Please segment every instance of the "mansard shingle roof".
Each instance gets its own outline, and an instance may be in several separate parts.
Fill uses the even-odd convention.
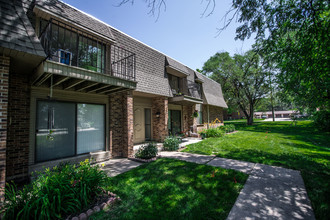
[[[203,87],[204,100],[204,104],[208,104],[214,106],[226,108],[228,108],[228,107],[223,97],[221,85],[213,80],[197,72],[195,72],[198,77],[198,78],[202,78],[204,81],[202,88]]]
[[[36,5],[41,8],[46,10],[56,15],[60,18],[63,18],[80,25],[101,35],[112,40],[115,40],[114,35],[113,36],[110,26],[105,23],[87,14],[80,11],[69,5],[57,0],[37,0]]]
[[[39,56],[42,57],[46,57],[43,49],[28,18],[23,9],[21,1],[16,1],[0,0],[0,47]]]

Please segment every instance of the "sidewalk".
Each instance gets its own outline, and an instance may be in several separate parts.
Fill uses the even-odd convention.
[[[232,209],[227,218],[228,220],[245,219],[315,219],[315,217],[301,176],[299,171],[272,166],[229,159],[222,158],[218,158],[214,156],[210,156],[178,152],[162,152],[159,154],[163,157],[173,158],[201,164],[205,164],[213,166],[220,167],[227,169],[233,169],[250,175],[238,197]]]

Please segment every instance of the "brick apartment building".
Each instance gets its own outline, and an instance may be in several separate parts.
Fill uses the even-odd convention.
[[[223,121],[223,108],[227,108],[219,84],[167,56],[112,27],[62,2],[55,0],[16,0],[12,1],[0,0],[1,11],[0,28],[0,134],[0,170],[1,178],[0,183],[2,190],[5,182],[11,180],[20,181],[28,179],[31,172],[55,165],[65,161],[78,161],[90,158],[100,161],[115,157],[127,157],[133,154],[133,145],[150,140],[163,141],[166,136],[183,131],[196,132],[196,125],[213,121],[217,118]],[[199,112],[199,118],[191,117],[195,110]]]

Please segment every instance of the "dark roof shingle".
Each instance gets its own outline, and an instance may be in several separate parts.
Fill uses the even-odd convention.
[[[37,0],[36,5],[41,8],[46,10],[54,14],[59,18],[63,18],[69,20],[69,21],[80,25],[88,29],[97,33],[114,41],[115,40],[114,36],[111,31],[111,29],[108,25],[101,21],[96,19],[91,16],[76,9],[69,5],[57,0]]]
[[[197,72],[194,73],[199,77],[197,78],[202,78],[204,81],[203,85],[204,101],[205,104],[209,104],[210,105],[219,107],[228,108],[228,107],[223,97],[221,85],[213,80]]]
[[[0,0],[0,47],[6,48],[39,56],[46,57],[46,56],[38,38],[37,37],[29,19],[28,18],[23,9],[21,1],[14,1]]]
[[[167,56],[166,57],[166,65],[171,67],[177,70],[178,71],[186,74],[189,75],[189,71],[187,67],[179,62]]]

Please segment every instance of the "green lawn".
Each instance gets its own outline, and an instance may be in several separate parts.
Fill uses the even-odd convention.
[[[189,145],[185,151],[186,152],[210,155],[214,154],[221,157],[260,163],[300,170],[317,219],[327,219],[330,215],[330,141],[330,136],[329,132],[318,132],[310,121],[298,121],[296,126],[290,126],[291,122],[266,122],[258,121],[252,126],[247,126],[246,122],[225,122],[225,124],[233,123],[239,132],[219,138],[210,138],[196,144]]]
[[[130,171],[110,179],[109,186],[109,190],[121,196],[122,202],[114,207],[110,212],[101,212],[92,216],[92,219],[225,219],[229,213],[235,201],[247,178],[247,175],[236,171],[224,169],[166,158],[162,158],[154,162],[143,165]]]

